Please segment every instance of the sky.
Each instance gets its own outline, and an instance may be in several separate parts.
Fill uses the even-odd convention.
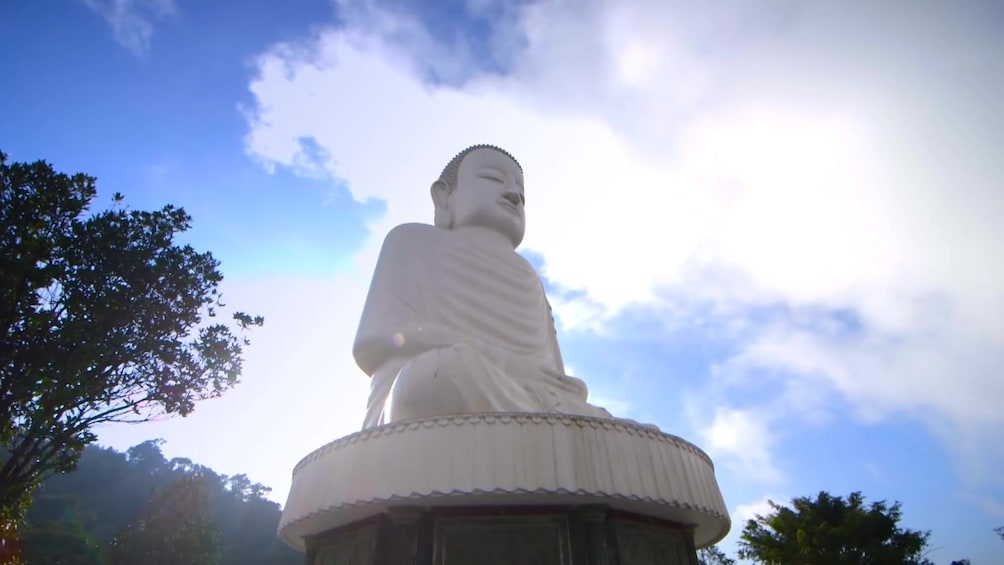
[[[746,519],[792,497],[863,492],[868,500],[901,501],[904,527],[932,531],[929,558],[940,564],[968,556],[975,564],[1004,562],[1004,545],[992,529],[1004,524],[1004,262],[1004,50],[1004,9],[998,2],[762,2],[415,0],[40,0],[0,5],[0,148],[13,161],[47,160],[63,172],[85,172],[98,178],[98,210],[120,191],[134,210],[179,204],[195,218],[183,241],[220,259],[226,305],[267,319],[251,335],[241,384],[220,399],[204,402],[187,418],[100,428],[99,443],[120,449],[161,437],[164,452],[269,485],[282,504],[295,462],[317,447],[360,428],[369,382],[352,360],[351,345],[379,247],[389,228],[404,222],[433,222],[428,187],[453,155],[475,142],[500,145],[515,155],[526,173],[527,235],[519,251],[539,270],[554,310],[567,371],[587,381],[592,402],[694,442],[711,455],[734,528],[721,545],[730,554]]]

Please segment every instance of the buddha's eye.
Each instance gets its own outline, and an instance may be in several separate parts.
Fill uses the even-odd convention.
[[[482,174],[478,177],[488,180],[503,184],[504,180],[500,177],[496,175],[490,174]]]

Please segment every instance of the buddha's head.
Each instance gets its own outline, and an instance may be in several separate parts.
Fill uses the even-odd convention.
[[[431,191],[435,209],[435,226],[447,229],[458,229],[466,227],[485,227],[501,233],[511,240],[514,248],[522,241],[525,230],[523,172],[517,161],[507,152],[497,147],[488,145],[475,145],[464,150],[452,159],[432,186]]]

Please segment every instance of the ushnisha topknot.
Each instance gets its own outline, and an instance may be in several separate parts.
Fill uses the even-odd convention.
[[[512,159],[522,171],[522,167],[516,158],[507,151],[497,146],[489,144],[478,144],[469,147],[463,150],[450,160],[440,175],[439,180],[445,182],[448,187],[448,191],[452,192],[457,186],[458,174],[461,163],[464,157],[472,151],[482,148],[488,148],[496,150],[502,153]]]

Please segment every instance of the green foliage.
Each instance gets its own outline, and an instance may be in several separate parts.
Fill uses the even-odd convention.
[[[260,564],[280,565],[301,563],[303,555],[279,542],[276,534],[280,513],[279,505],[264,498],[269,488],[253,482],[246,475],[224,476],[184,458],[166,459],[160,451],[161,440],[140,443],[123,453],[91,445],[86,447],[75,472],[50,477],[39,487],[27,515],[28,522],[24,530],[30,532],[39,525],[60,521],[79,524],[84,537],[99,548],[102,558],[122,557],[112,552],[113,540],[129,541],[131,550],[157,552],[156,538],[149,524],[136,534],[138,523],[151,524],[150,515],[171,509],[168,501],[154,502],[157,497],[197,477],[205,494],[205,508],[198,515],[214,528],[217,534],[218,562],[229,565]],[[29,565],[50,562],[29,557],[47,548],[37,546],[36,538],[25,536],[23,543],[25,559]],[[193,535],[187,538],[196,549],[200,546],[199,528],[194,528]],[[125,535],[132,535],[132,539],[122,540]],[[159,524],[168,522],[161,517]]]
[[[216,397],[236,384],[241,370],[243,340],[237,338],[225,324],[203,324],[203,316],[212,316],[220,298],[217,288],[223,277],[213,256],[175,243],[173,238],[190,227],[190,216],[172,205],[153,212],[124,210],[120,194],[112,210],[87,214],[96,192],[94,179],[82,174],[70,176],[56,172],[45,162],[7,164],[5,155],[0,152],[0,524],[5,536],[13,535],[34,490],[46,474],[72,471],[84,447],[94,440],[93,425],[114,421],[138,422],[163,414],[189,414],[198,400]],[[262,324],[263,320],[240,313],[234,316],[241,329]]]
[[[27,564],[43,563],[53,565],[100,565],[105,563],[100,547],[85,533],[74,499],[69,506],[72,512],[60,516],[59,520],[30,525],[24,529],[22,540],[22,558]]]
[[[739,545],[739,557],[760,563],[793,565],[823,563],[835,565],[849,564],[929,564],[922,556],[930,534],[898,527],[901,516],[900,503],[888,505],[883,500],[866,506],[862,494],[854,491],[847,499],[821,491],[816,499],[794,498],[791,508],[770,502],[772,513],[748,521],[742,533]]]
[[[712,546],[697,550],[698,561],[700,565],[734,565],[736,564],[735,560],[729,557],[716,546],[712,545]]]
[[[110,563],[118,564],[142,563],[152,565],[169,565],[183,563],[218,564],[220,556],[220,544],[218,528],[209,516],[209,499],[204,477],[197,473],[185,475],[169,484],[154,496],[139,519],[122,530],[113,540],[110,552]]]

